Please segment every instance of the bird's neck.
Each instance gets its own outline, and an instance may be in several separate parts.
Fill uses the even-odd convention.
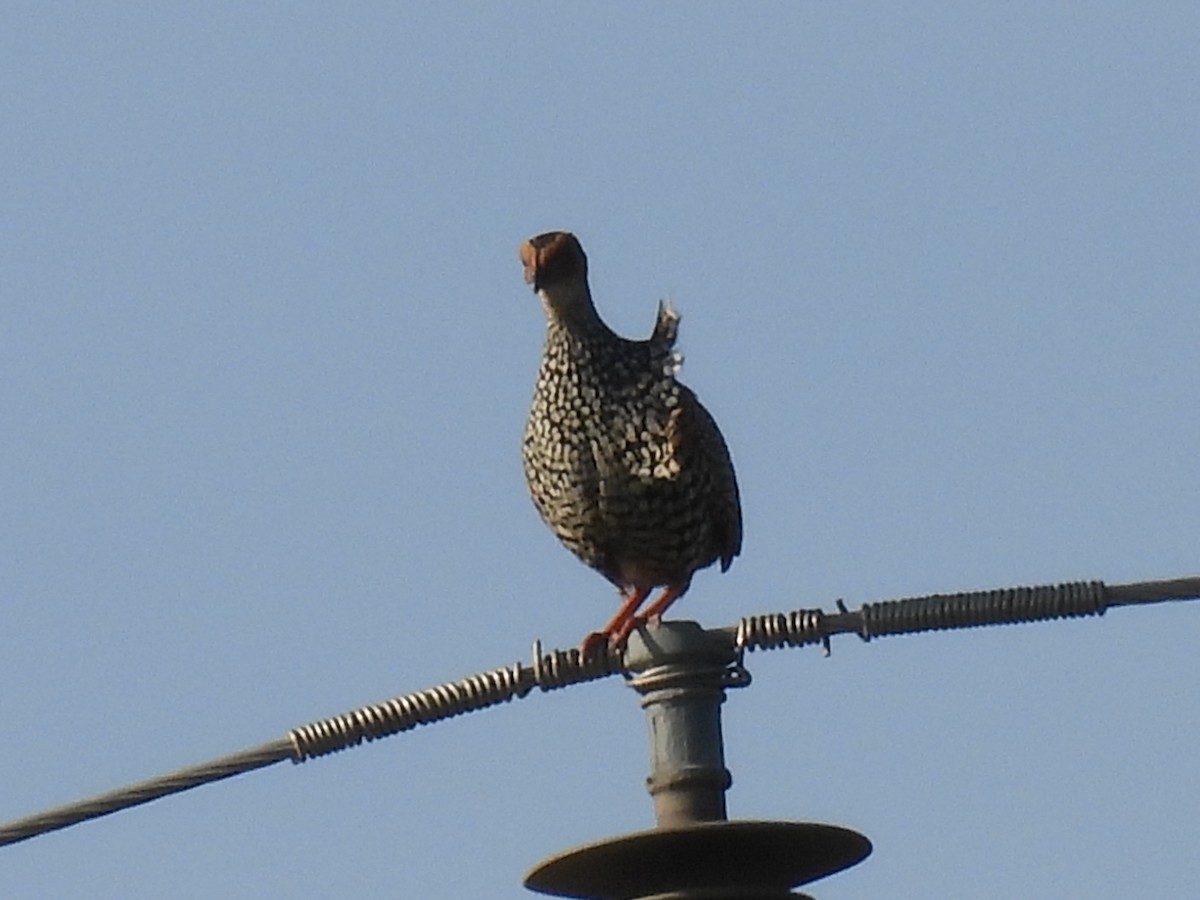
[[[560,330],[578,337],[607,338],[615,335],[600,318],[596,310],[588,288],[585,284],[580,286],[570,285],[556,286],[552,289],[544,289],[537,292],[546,312],[551,330]]]

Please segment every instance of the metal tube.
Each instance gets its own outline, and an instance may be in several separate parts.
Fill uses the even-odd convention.
[[[657,827],[569,850],[543,861],[526,876],[525,885],[537,892],[587,900],[810,900],[808,896],[791,890],[858,863],[870,853],[871,843],[858,832],[819,823],[727,821],[724,795],[732,780],[724,762],[720,710],[727,688],[746,686],[750,682],[731,635],[721,630],[705,632],[695,622],[670,622],[639,628],[629,639],[624,664],[634,675],[629,684],[641,694],[650,732],[651,771],[646,783],[654,802]]]
[[[724,760],[720,710],[727,688],[747,685],[749,678],[736,663],[736,652],[725,636],[704,631],[696,622],[675,621],[638,629],[630,638],[625,659],[627,667],[636,674],[629,684],[641,694],[649,726],[651,770],[646,786],[653,799],[658,828],[668,828],[727,819],[725,793],[733,781]]]

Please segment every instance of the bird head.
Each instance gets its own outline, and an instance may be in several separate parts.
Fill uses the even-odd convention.
[[[587,258],[577,238],[569,232],[555,231],[541,234],[521,243],[519,254],[524,267],[524,279],[538,292],[562,285],[575,285],[586,283],[587,267]]]
[[[538,235],[522,243],[519,252],[524,268],[524,277],[537,294],[550,320],[572,330],[604,328],[597,315],[593,305],[587,280],[587,258],[579,242],[572,233],[556,231]]]

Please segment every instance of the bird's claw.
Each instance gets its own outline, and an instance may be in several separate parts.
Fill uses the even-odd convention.
[[[580,658],[585,661],[590,659],[603,657],[608,654],[610,648],[615,649],[610,635],[604,632],[593,632],[586,635],[579,647]]]

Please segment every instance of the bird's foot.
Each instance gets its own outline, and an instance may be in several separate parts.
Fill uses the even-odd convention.
[[[656,626],[661,624],[661,614],[639,614],[629,618],[613,634],[610,639],[610,645],[618,649],[624,647],[630,635],[635,631],[644,626]]]
[[[633,622],[638,608],[650,591],[650,587],[639,587],[622,594],[622,603],[616,614],[600,631],[591,633],[584,638],[580,647],[581,658],[585,660],[597,654],[605,655],[614,652],[620,652],[633,628]]]
[[[580,658],[585,661],[591,659],[601,658],[609,653],[610,649],[619,649],[609,634],[603,631],[591,633],[584,637],[579,648]]]

